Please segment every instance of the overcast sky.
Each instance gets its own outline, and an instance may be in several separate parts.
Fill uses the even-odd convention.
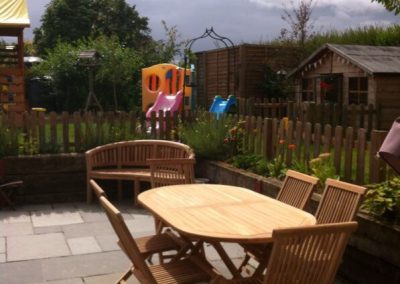
[[[153,38],[162,39],[165,35],[160,21],[165,20],[168,26],[176,26],[183,39],[189,39],[202,35],[206,28],[212,26],[217,33],[230,39],[236,44],[245,43],[258,43],[262,41],[272,40],[278,37],[281,29],[287,25],[281,18],[284,3],[290,7],[290,0],[276,0],[126,0],[130,5],[135,5],[140,15],[148,17]],[[366,0],[316,0],[312,16],[316,30],[322,31],[331,29],[342,30],[347,28],[368,25],[379,25],[400,24],[400,17],[386,11],[382,5]],[[45,10],[46,6],[52,0],[27,0],[31,23],[31,28],[25,30],[25,38],[32,39],[32,30],[40,25],[40,19]],[[201,50],[214,48],[214,42],[208,39],[196,43],[193,50]],[[299,0],[294,0],[295,4]]]

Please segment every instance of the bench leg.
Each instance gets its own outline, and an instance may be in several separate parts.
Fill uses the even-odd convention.
[[[133,193],[134,197],[134,206],[138,206],[137,196],[139,195],[140,191],[140,181],[137,179],[135,179],[134,182],[134,189]]]
[[[92,201],[93,197],[92,193],[93,195],[89,180],[91,179],[87,179],[87,202],[89,205]]]

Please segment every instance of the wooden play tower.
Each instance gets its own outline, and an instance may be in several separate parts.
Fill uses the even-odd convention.
[[[23,30],[31,25],[30,24],[26,0],[0,0],[0,37],[12,37],[11,42],[9,44],[10,39],[5,39],[4,43],[0,43],[0,99],[1,111],[21,113],[27,109],[27,102],[25,94],[24,77],[24,53]]]

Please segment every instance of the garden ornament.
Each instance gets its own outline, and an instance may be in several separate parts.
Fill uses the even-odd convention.
[[[386,162],[400,175],[400,116],[394,122],[385,139],[378,153],[381,158]]]

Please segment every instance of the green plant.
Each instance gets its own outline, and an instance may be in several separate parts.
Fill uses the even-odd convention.
[[[287,170],[287,166],[282,155],[279,155],[267,164],[267,168],[269,173],[269,176],[274,177],[279,179],[283,179],[285,177]]]
[[[325,186],[326,179],[328,178],[339,179],[339,177],[336,173],[336,170],[331,159],[331,154],[329,153],[322,153],[316,158],[312,159],[309,163],[311,171],[311,174],[316,177],[319,178],[319,186],[318,188],[321,192]]]
[[[232,153],[232,144],[228,137],[229,137],[229,131],[234,125],[234,120],[229,117],[225,116],[220,117],[218,120],[207,112],[203,112],[198,114],[195,120],[190,122],[184,123],[179,130],[180,136],[183,142],[187,144],[193,148],[198,158],[224,160],[230,157]]]
[[[367,185],[368,190],[361,208],[367,211],[376,217],[396,222],[400,222],[400,177],[395,177],[379,184]]]
[[[11,128],[8,126],[2,121],[0,121],[0,159],[1,159],[6,156],[13,156],[18,154],[18,137],[19,133],[15,128]]]

